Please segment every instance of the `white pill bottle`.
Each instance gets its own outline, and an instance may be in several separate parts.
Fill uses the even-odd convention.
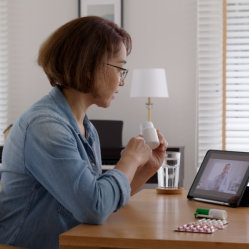
[[[160,145],[156,129],[154,127],[153,123],[150,121],[144,121],[140,126],[140,131],[144,138],[146,143],[149,145],[152,150],[156,148]]]

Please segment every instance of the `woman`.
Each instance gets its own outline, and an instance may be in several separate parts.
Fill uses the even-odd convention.
[[[81,223],[100,224],[113,212],[124,206],[128,201],[130,196],[140,187],[155,173],[162,163],[166,148],[166,141],[158,131],[160,146],[153,151],[146,145],[142,136],[138,136],[131,139],[123,152],[120,160],[114,169],[102,174],[99,138],[95,129],[88,119],[86,114],[88,107],[94,104],[100,107],[107,108],[118,91],[118,87],[124,85],[124,81],[127,71],[124,67],[126,59],[131,49],[131,39],[128,33],[111,22],[98,17],[84,17],[72,21],[64,25],[54,32],[40,48],[38,62],[46,74],[53,88],[49,94],[36,103],[19,118],[12,128],[4,147],[2,173],[2,189],[0,195],[0,243],[35,249],[54,249],[59,247],[59,234]]]

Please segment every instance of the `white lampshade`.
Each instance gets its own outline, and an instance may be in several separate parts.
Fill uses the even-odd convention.
[[[168,97],[168,91],[167,87],[166,74],[164,69],[162,68],[145,68],[143,69],[134,69],[133,72],[131,83],[131,87],[130,96],[133,97],[160,97],[164,98]]]

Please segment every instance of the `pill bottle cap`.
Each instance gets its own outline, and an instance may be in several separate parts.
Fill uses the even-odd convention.
[[[154,126],[152,122],[150,121],[146,121],[142,123],[141,122],[140,129],[142,130],[148,128],[154,128]]]
[[[209,211],[211,211],[209,209],[201,208],[197,208],[195,214],[194,214],[197,219],[198,214],[199,215],[209,215]]]

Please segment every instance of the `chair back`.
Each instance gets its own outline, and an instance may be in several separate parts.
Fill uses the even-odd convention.
[[[122,135],[123,125],[123,121],[119,120],[90,120],[95,127],[99,135],[101,146],[101,148],[121,148],[122,146]]]
[[[119,161],[122,149],[123,149],[122,140],[123,121],[119,120],[90,120],[95,127],[99,135],[101,148],[102,164],[103,165],[114,165]]]

